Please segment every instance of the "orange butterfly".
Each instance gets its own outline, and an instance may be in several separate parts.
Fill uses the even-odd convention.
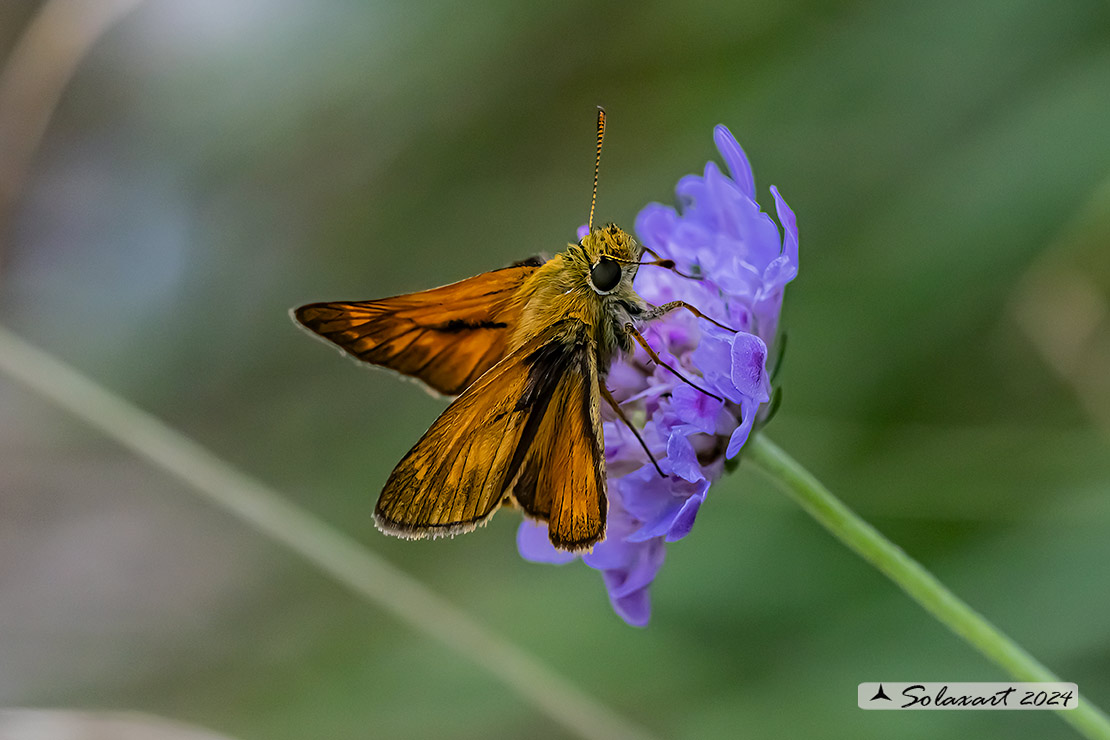
[[[640,263],[645,248],[616,225],[592,228],[605,115],[599,107],[594,187],[589,234],[547,262],[538,257],[432,290],[373,301],[313,303],[293,310],[295,321],[357,359],[415,377],[443,395],[459,395],[393,470],[375,507],[374,520],[381,531],[409,539],[469,532],[487,521],[504,502],[519,507],[525,515],[546,522],[553,546],[568,551],[588,550],[604,538],[607,509],[604,449],[600,402],[603,397],[628,424],[604,383],[614,356],[632,351],[634,339],[659,363],[663,363],[634,326],[681,307],[707,319],[700,311],[680,301],[653,308],[637,295],[632,284],[641,263],[675,269],[669,259]]]

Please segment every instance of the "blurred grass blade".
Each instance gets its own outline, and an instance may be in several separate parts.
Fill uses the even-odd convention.
[[[20,37],[0,73],[0,235],[6,231],[10,208],[21,191],[30,165],[65,88],[88,52],[104,34],[144,0],[47,0]]]
[[[0,709],[0,740],[130,740],[233,740],[230,736],[215,733],[208,730],[155,716],[132,712],[103,712],[47,709],[18,709]]]
[[[488,671],[528,703],[577,736],[599,740],[644,740],[650,736],[571,684],[534,657],[475,622],[462,611],[357,542],[283,499],[277,492],[241,472],[190,439],[0,326],[0,370],[52,401],[147,460],[191,486],[196,491],[296,553],[357,594]]]
[[[944,586],[925,568],[852,511],[789,455],[760,433],[753,436],[745,446],[743,460],[751,462],[839,540],[881,571],[949,629],[1019,681],[1028,682],[1057,682],[1061,680],[1020,646]],[[1082,697],[1077,708],[1057,713],[1090,740],[1110,740],[1110,719],[1086,697]]]

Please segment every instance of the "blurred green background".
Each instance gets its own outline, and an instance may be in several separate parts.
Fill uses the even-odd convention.
[[[0,322],[150,411],[388,558],[621,713],[666,738],[1040,738],[1076,736],[1050,712],[863,712],[855,707],[856,683],[875,680],[1002,680],[1006,678],[744,466],[712,491],[691,537],[669,547],[648,629],[629,628],[612,613],[598,574],[579,564],[558,568],[521,562],[514,548],[515,514],[504,513],[479,533],[449,541],[401,542],[376,533],[370,516],[381,482],[444,405],[406,382],[355,366],[293,328],[286,311],[306,301],[373,298],[442,284],[565,244],[588,213],[596,104],[610,112],[598,214],[628,227],[647,201],[671,202],[675,180],[713,158],[712,125],[727,123],[751,158],[762,199],[775,183],[799,216],[802,269],[786,296],[785,405],[767,433],[954,590],[1105,709],[1110,697],[1110,2],[1100,1],[586,3],[147,0],[99,37],[65,89],[7,217],[0,243]],[[0,705],[144,710],[246,739],[569,737],[487,675],[328,581],[302,562],[4,376],[0,376]],[[0,5],[0,59],[8,57],[41,3],[9,0]]]

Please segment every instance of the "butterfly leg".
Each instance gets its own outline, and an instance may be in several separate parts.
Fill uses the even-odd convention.
[[[655,258],[654,262],[641,263],[661,267],[669,270],[681,277],[694,280],[702,280],[700,276],[685,273],[677,269],[674,260],[663,258],[653,250],[644,245],[643,249]]]
[[[613,409],[617,415],[632,432],[637,439],[652,463],[661,477],[667,477],[652,454],[639,432],[626,416],[620,406],[605,385],[601,384],[599,387],[602,395]]]
[[[721,323],[706,315],[695,307],[683,301],[672,301],[651,309],[637,317],[642,321],[648,321],[656,319],[678,308],[683,308],[689,311],[696,316],[704,319],[723,329],[736,333],[739,331]]]
[[[625,325],[625,330],[645,351],[652,360],[658,364],[666,368],[680,379],[697,390],[723,403],[724,399],[717,395],[708,391],[691,381],[676,369],[662,360],[657,353],[653,350],[640,332],[630,323]]]

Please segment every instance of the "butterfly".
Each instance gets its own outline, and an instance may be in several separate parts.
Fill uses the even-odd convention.
[[[392,471],[374,509],[375,524],[385,533],[409,539],[466,533],[487,522],[504,503],[520,509],[528,517],[546,522],[551,543],[561,551],[586,551],[605,538],[608,503],[601,406],[604,399],[633,431],[661,476],[662,470],[605,385],[612,359],[632,352],[636,344],[686,382],[714,397],[661,360],[636,327],[680,307],[728,329],[682,301],[651,307],[632,286],[640,265],[655,265],[676,271],[673,261],[661,259],[616,225],[592,226],[606,113],[599,107],[593,196],[587,234],[550,260],[536,257],[431,290],[370,301],[312,303],[293,310],[294,321],[358,360],[414,377],[438,393],[457,397]],[[655,260],[641,262],[646,250]]]

